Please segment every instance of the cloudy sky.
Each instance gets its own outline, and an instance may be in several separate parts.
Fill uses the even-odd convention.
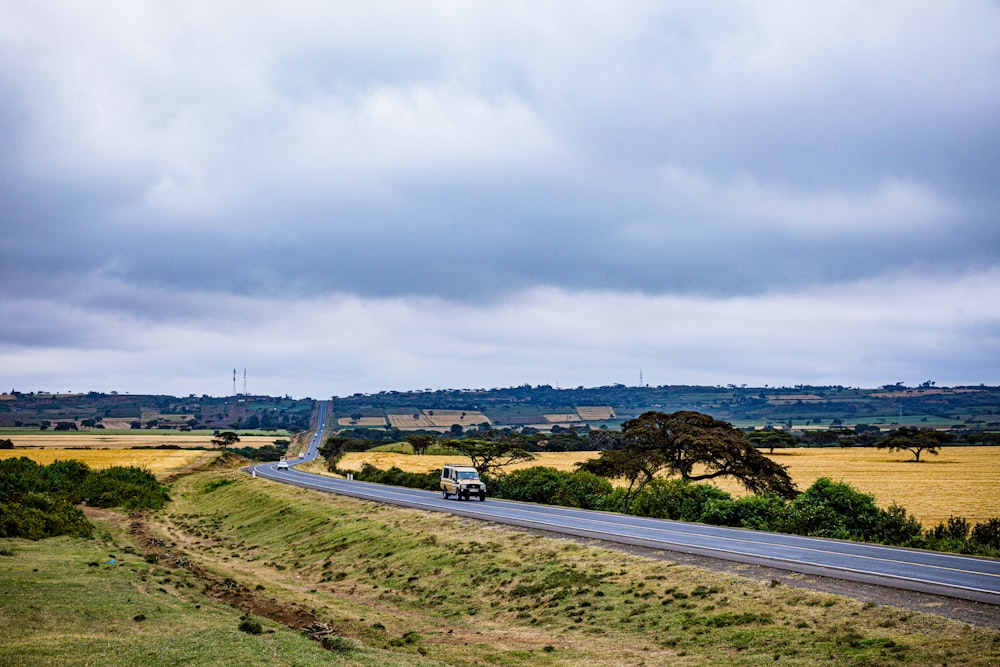
[[[532,383],[568,387],[613,384],[698,384],[1000,384],[1000,4],[991,0],[845,2],[422,2],[54,0],[0,0],[0,390],[105,391],[225,395],[246,367],[249,392],[319,397],[393,389],[496,387]]]

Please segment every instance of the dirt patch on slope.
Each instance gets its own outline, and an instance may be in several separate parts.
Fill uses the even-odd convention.
[[[187,554],[162,538],[152,534],[144,512],[135,512],[129,516],[129,532],[135,540],[143,556],[147,556],[166,567],[186,569],[205,585],[202,592],[205,597],[223,602],[246,613],[265,618],[295,630],[303,631],[317,639],[333,632],[312,611],[296,603],[286,603],[264,595],[262,585],[252,589],[231,578],[218,575],[191,561]]]

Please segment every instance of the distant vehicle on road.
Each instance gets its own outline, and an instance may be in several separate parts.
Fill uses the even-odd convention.
[[[289,465],[287,461],[283,460],[282,460],[277,463],[276,468],[276,469],[281,470],[287,470],[289,469]]]

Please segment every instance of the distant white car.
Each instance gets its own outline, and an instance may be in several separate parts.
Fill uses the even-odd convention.
[[[282,460],[277,463],[276,468],[279,470],[287,470],[289,469],[289,465],[287,461]]]

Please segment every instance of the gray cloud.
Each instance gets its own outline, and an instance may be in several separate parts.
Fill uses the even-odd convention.
[[[344,7],[304,0],[281,7],[108,2],[92,5],[0,3],[0,276],[0,348],[30,359],[32,350],[115,349],[105,325],[132,322],[140,339],[200,330],[203,315],[223,303],[238,303],[257,316],[280,317],[334,297],[363,299],[378,311],[399,299],[461,309],[463,319],[544,294],[616,294],[642,311],[662,298],[701,299],[716,305],[824,290],[888,281],[917,290],[928,277],[951,286],[993,275],[1000,259],[1000,43],[995,39],[1000,11],[994,3],[837,3],[823,7],[735,2],[709,8],[615,3],[426,3],[418,9],[394,1]],[[470,350],[467,364],[438,363],[441,374],[498,374],[486,331],[480,347],[469,337],[434,342]],[[937,352],[938,366],[968,369],[968,380],[1000,380],[992,366],[975,361],[988,351],[965,343],[966,358]],[[621,331],[606,336],[600,354],[626,364],[637,361]],[[731,356],[734,369],[752,364],[739,347],[715,341],[717,355]],[[828,341],[835,365],[870,363]],[[992,330],[989,316],[974,330],[950,325],[970,339]],[[903,371],[918,362],[902,351],[891,356]],[[421,369],[429,348],[399,363]],[[543,361],[527,354],[522,375]],[[61,311],[77,315],[76,327],[61,322]],[[542,318],[552,332],[565,326]]]

